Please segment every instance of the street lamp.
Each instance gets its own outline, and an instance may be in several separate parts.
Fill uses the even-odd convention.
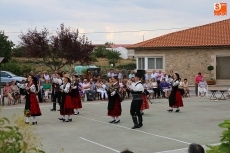
[[[5,57],[0,57],[0,96],[1,94],[1,64],[4,58]]]

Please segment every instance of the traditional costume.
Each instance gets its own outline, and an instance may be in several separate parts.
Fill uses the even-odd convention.
[[[172,83],[172,89],[171,93],[169,97],[169,106],[172,107],[168,110],[166,111],[171,112],[173,111],[173,108],[177,108],[176,112],[179,112],[180,111],[179,107],[183,107],[183,103],[181,94],[178,88],[178,86],[180,83],[181,82],[177,79],[174,79]]]
[[[37,91],[36,87],[34,83],[36,83],[36,79],[34,76],[33,80],[35,80],[31,83],[22,84],[18,83],[17,86],[20,88],[25,89],[27,90],[26,94],[26,98],[25,107],[24,113],[26,117],[26,119],[25,123],[28,124],[29,124],[30,120],[29,122],[29,117],[32,116],[33,118],[33,120],[32,125],[37,124],[36,117],[36,116],[40,116],[42,115],[40,109],[36,95],[36,91]],[[30,89],[27,89],[28,88]]]
[[[79,110],[78,109],[82,108],[81,98],[78,87],[79,85],[75,80],[73,83],[73,87],[71,91],[72,100],[73,104],[73,108],[75,109],[74,114],[74,115],[78,115],[79,114]]]
[[[145,93],[142,93],[142,97],[143,101],[141,107],[141,114],[143,115],[144,114],[143,110],[148,109],[149,109],[149,105],[148,100]]]
[[[58,98],[58,103],[60,107],[61,104],[61,100],[62,94],[60,90],[60,86],[61,86],[63,82],[61,78],[53,78],[52,90],[52,94],[53,108],[52,107],[51,111],[56,111],[56,101]]]
[[[144,92],[144,88],[141,82],[142,81],[137,81],[139,82],[132,83],[129,87],[131,90],[132,95],[133,99],[132,100],[130,109],[130,113],[132,117],[134,125],[132,128],[132,129],[139,128],[143,126],[143,120],[141,112],[140,113],[142,102],[143,104],[142,93]],[[141,78],[142,77],[138,75],[140,74],[136,74],[135,77],[137,77]],[[138,121],[137,119],[138,116]]]
[[[71,88],[70,80],[68,77],[68,82],[63,84],[63,85],[60,86],[61,91],[62,95],[62,101],[60,107],[60,115],[63,115],[61,116],[63,117],[58,119],[61,120],[64,122],[72,122],[72,120],[71,115],[74,114],[74,106],[72,101],[71,90],[70,92]],[[65,115],[68,115],[68,119],[65,119]]]
[[[113,120],[109,122],[112,123],[119,123],[120,121],[119,116],[120,116],[122,111],[121,106],[121,96],[119,92],[119,86],[118,82],[116,82],[109,86],[109,88],[107,92],[108,92],[108,116],[110,116],[114,119]]]

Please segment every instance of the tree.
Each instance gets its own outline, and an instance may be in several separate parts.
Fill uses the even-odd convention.
[[[12,48],[14,45],[12,41],[8,40],[8,36],[5,35],[3,31],[0,31],[0,57],[5,57],[5,59],[3,60],[8,61],[11,59],[11,52]]]
[[[12,49],[12,56],[15,57],[23,57],[25,54],[23,48],[20,46],[16,46],[16,47]]]
[[[95,51],[92,53],[98,58],[105,58],[107,53],[106,47],[104,46],[98,46],[97,50],[96,48]]]
[[[34,58],[42,63],[48,67],[52,70],[59,70],[66,65],[70,65],[76,62],[78,62],[81,64],[88,64],[92,62],[92,60],[90,56],[93,50],[93,47],[90,41],[88,41],[88,38],[84,36],[80,37],[78,35],[78,30],[76,31],[72,31],[68,28],[64,27],[64,23],[60,25],[60,31],[58,28],[56,31],[56,35],[52,35],[51,37],[49,31],[45,28],[38,32],[36,28],[34,30],[30,30],[25,34],[23,34],[23,33],[19,36],[21,40],[20,44],[23,48],[25,51],[26,56],[29,58]]]
[[[113,50],[107,50],[106,54],[106,58],[108,59],[109,64],[113,64],[114,67],[115,65],[118,61],[120,59],[121,59],[120,55],[121,57],[121,53],[119,51]]]

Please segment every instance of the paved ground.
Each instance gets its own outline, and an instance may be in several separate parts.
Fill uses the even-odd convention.
[[[129,114],[129,110],[131,99],[122,102],[122,108],[123,110],[120,124],[111,124],[107,122],[111,120],[107,115],[107,102],[103,101],[87,102],[83,102],[83,109],[80,110],[80,115],[73,116],[73,122],[69,123],[64,123],[58,120],[59,112],[52,112],[49,110],[51,107],[51,103],[44,103],[40,104],[42,112],[42,116],[38,118],[38,125],[36,125],[39,135],[43,140],[44,149],[47,153],[60,151],[59,150],[64,147],[64,153],[76,152],[83,153],[108,153],[119,152],[127,148],[137,153],[186,153],[189,144],[195,142],[203,145],[219,143],[220,136],[222,131],[217,125],[224,120],[230,118],[229,113],[230,101],[226,100],[212,101],[207,98],[199,98],[192,96],[189,98],[184,98],[184,103],[185,107],[181,108],[181,113],[169,113],[166,111],[168,108],[168,103],[167,99],[162,99],[152,100],[153,104],[150,105],[150,109],[146,110],[143,118],[144,122],[144,126],[137,130],[130,129],[133,125],[131,118]],[[1,113],[5,116],[10,117],[14,114],[23,112],[24,103],[13,106],[4,106]]]

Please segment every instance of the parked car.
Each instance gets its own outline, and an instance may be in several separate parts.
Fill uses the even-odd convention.
[[[27,80],[27,78],[19,76],[16,75],[11,72],[7,71],[1,71],[1,86],[5,86],[6,82],[13,82],[11,81],[16,80],[16,82],[21,82],[23,80]]]

